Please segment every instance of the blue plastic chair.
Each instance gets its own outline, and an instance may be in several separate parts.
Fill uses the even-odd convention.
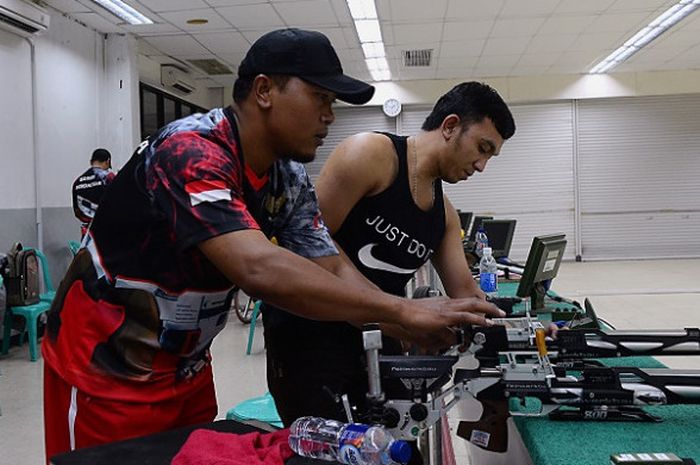
[[[234,420],[242,422],[257,422],[267,424],[277,429],[283,428],[283,424],[276,409],[274,400],[268,391],[264,395],[243,401],[227,411],[226,420]]]
[[[14,315],[20,316],[24,318],[26,323],[25,330],[28,335],[30,358],[31,361],[36,361],[38,354],[38,321],[42,314],[48,311],[55,295],[55,291],[52,284],[49,274],[47,261],[45,256],[39,250],[35,249],[38,258],[42,268],[42,272],[47,292],[40,295],[40,301],[34,304],[23,306],[8,306],[5,313],[3,333],[2,355],[8,354],[9,349],[12,325]],[[23,342],[24,333],[19,338],[20,346]]]
[[[40,316],[49,310],[50,306],[49,302],[41,301],[35,304],[24,306],[19,306],[7,307],[7,311],[5,312],[3,338],[2,355],[8,354],[13,320],[13,315],[22,316],[26,322],[26,330],[28,334],[30,357],[30,361],[36,361],[38,352],[37,348],[38,344],[37,327],[37,323]],[[20,346],[22,343],[24,334],[20,335]]]
[[[41,264],[42,272],[43,279],[46,292],[40,294],[40,300],[43,301],[48,302],[49,304],[53,302],[56,293],[51,279],[49,269],[48,262],[44,254],[38,249],[34,249],[37,256]]]

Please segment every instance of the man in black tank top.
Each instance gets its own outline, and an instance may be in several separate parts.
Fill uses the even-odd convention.
[[[490,158],[498,154],[504,141],[514,134],[515,124],[507,106],[494,89],[481,83],[469,82],[458,85],[440,98],[418,134],[409,137],[376,133],[359,134],[346,139],[334,150],[322,171],[317,186],[320,204],[325,221],[341,253],[374,285],[389,293],[402,296],[407,282],[424,263],[431,259],[450,297],[484,297],[471,275],[463,253],[458,215],[442,191],[441,181],[456,183],[484,170]],[[314,415],[345,420],[341,405],[333,398],[347,393],[352,403],[361,405],[367,390],[367,377],[364,365],[361,331],[350,323],[310,321],[270,307],[263,310],[268,358],[268,384],[282,419],[286,425],[299,416]],[[383,353],[402,353],[402,331],[395,326],[381,325],[385,336]]]

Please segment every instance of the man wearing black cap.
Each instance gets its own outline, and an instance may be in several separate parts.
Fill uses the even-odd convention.
[[[454,343],[452,326],[467,323],[489,324],[477,311],[492,317],[500,313],[494,306],[471,299],[434,301],[419,304],[369,289],[358,272],[341,261],[320,216],[314,190],[301,163],[312,160],[334,119],[332,104],[335,98],[362,104],[372,97],[373,87],[344,75],[338,59],[328,39],[320,33],[289,29],[270,32],[254,43],[239,68],[232,106],[172,122],[141,144],[103,198],[84,245],[64,277],[51,310],[42,350],[45,360],[45,423],[47,456],[68,450],[213,420],[217,412],[209,350],[212,340],[225,324],[234,287],[310,319],[384,323],[403,332],[415,342],[432,348]],[[276,236],[279,247],[267,240]]]
[[[81,223],[81,238],[85,235],[87,228],[94,217],[96,211],[107,186],[114,179],[115,175],[111,170],[111,155],[109,151],[103,148],[97,148],[92,154],[90,161],[91,167],[77,178],[72,186],[72,201],[74,214]]]

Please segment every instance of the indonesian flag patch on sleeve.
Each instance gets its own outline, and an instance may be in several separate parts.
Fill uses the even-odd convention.
[[[231,191],[223,180],[199,180],[185,184],[185,191],[189,194],[190,202],[193,207],[205,202],[231,201]]]

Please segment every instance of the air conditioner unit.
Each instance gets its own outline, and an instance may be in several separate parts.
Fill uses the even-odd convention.
[[[42,33],[47,30],[49,26],[50,16],[46,10],[32,3],[21,0],[0,0],[0,28],[4,29],[22,36],[27,37]]]
[[[161,65],[161,83],[167,88],[186,94],[190,94],[196,90],[195,84],[192,78],[184,71],[176,66],[168,65]]]

